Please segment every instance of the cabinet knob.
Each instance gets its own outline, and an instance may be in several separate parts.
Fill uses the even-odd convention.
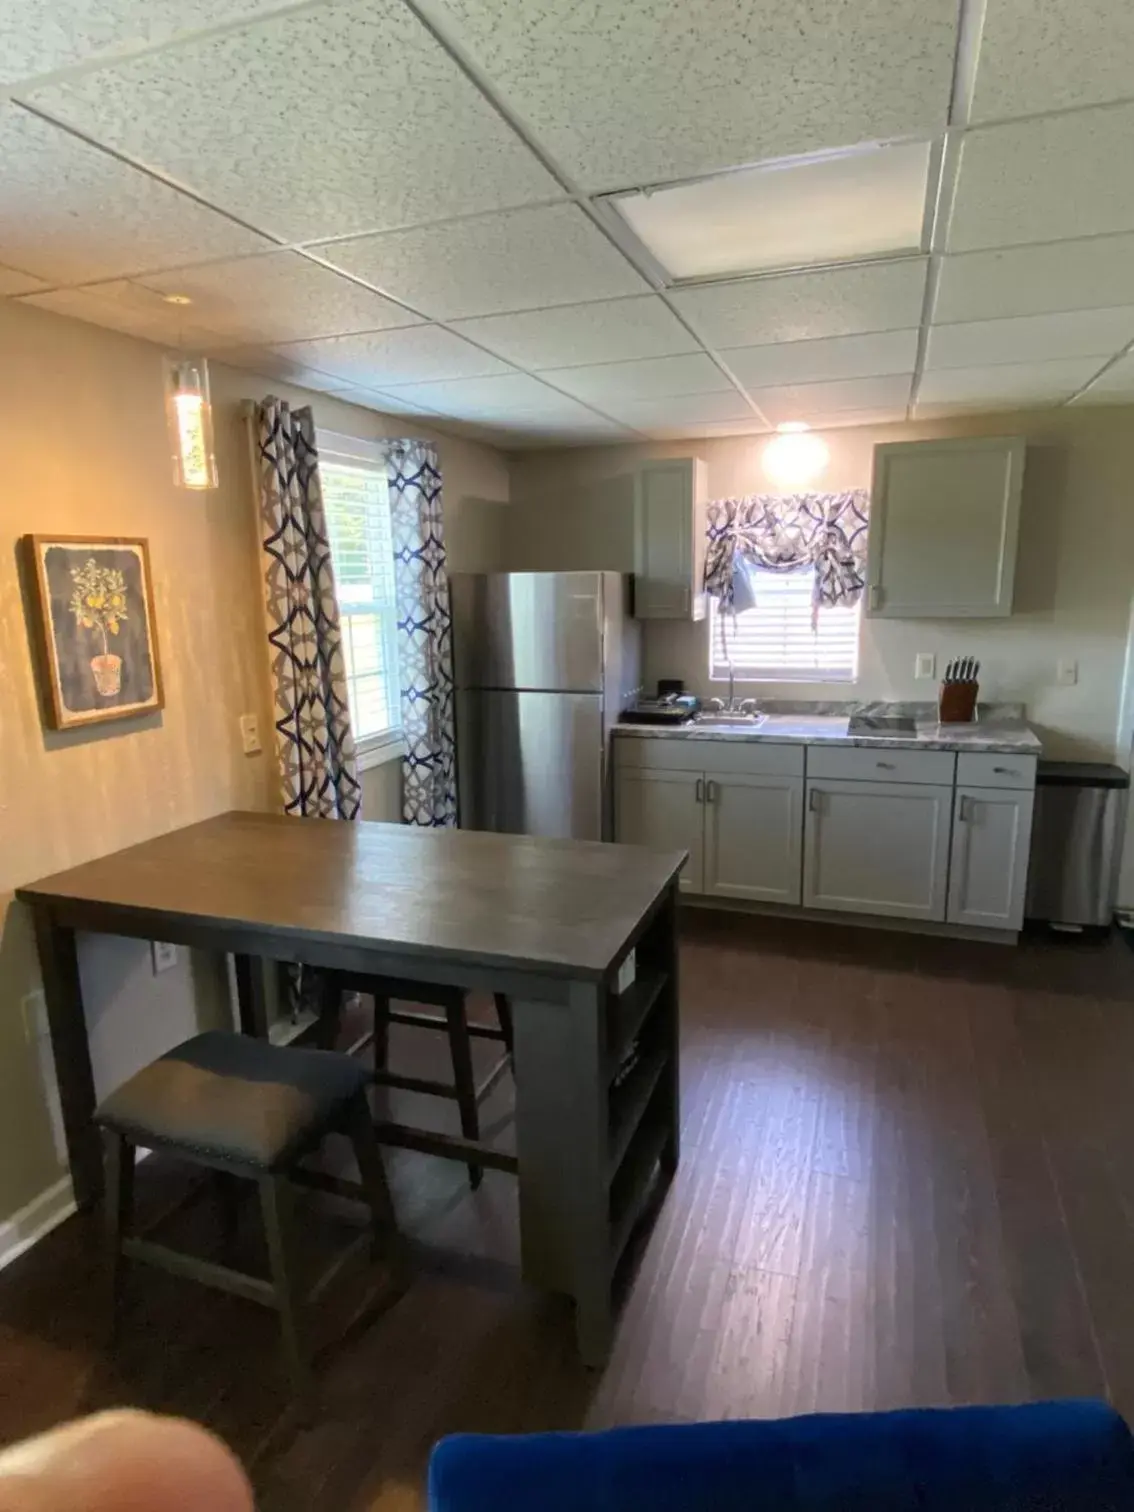
[[[819,813],[821,810],[821,791],[816,787],[812,787],[810,791],[808,803],[809,809],[812,813]]]
[[[717,785],[713,780],[709,780],[706,785],[706,801],[711,804],[716,803],[717,791]]]
[[[879,769],[888,770],[895,770],[895,763],[883,761],[879,760],[876,764]]]
[[[969,822],[972,815],[972,798],[962,795],[959,804],[958,817],[961,822]]]
[[[993,770],[994,774],[1001,775],[1019,775],[1016,769],[1000,766],[994,766]]]
[[[699,777],[696,781],[695,786],[695,801],[700,804],[705,802],[705,783],[703,778]]]
[[[882,590],[880,585],[871,585],[869,592],[870,609],[877,609],[881,607],[882,597]]]

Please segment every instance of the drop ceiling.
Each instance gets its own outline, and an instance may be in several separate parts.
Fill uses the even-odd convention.
[[[98,0],[30,0],[0,9],[0,297],[59,312],[391,412],[445,421],[509,447],[741,434],[797,419],[828,427],[1013,406],[1134,402],[1134,8],[1120,0],[814,0],[802,7],[771,0],[605,0]]]

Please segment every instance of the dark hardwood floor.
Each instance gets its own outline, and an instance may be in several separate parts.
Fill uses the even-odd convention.
[[[398,1303],[329,1353],[320,1370],[320,1412],[313,1426],[296,1430],[286,1417],[273,1317],[246,1304],[146,1270],[134,1272],[122,1346],[112,1361],[101,1349],[96,1223],[74,1218],[0,1276],[0,1440],[7,1441],[77,1413],[121,1401],[186,1413],[216,1427],[248,1461],[265,1509],[419,1509],[429,1444],[449,1430],[518,1430],[1100,1393],[1134,1416],[1134,957],[1118,939],[1101,946],[1028,940],[1018,950],[854,929],[697,913],[683,927],[683,1162],[631,1284],[609,1369],[591,1376],[574,1362],[567,1305],[529,1293],[518,1283],[516,1202],[512,1179],[492,1172],[473,1196],[460,1167],[408,1154],[389,1156],[400,1215],[413,1240],[414,1284]],[[437,1071],[444,1039],[403,1029],[392,1044],[397,1064]],[[212,1207],[197,1201],[173,1219],[174,1237],[207,1248],[216,1236]],[[312,1198],[310,1242],[333,1250],[352,1214]],[[181,1174],[154,1159],[140,1173],[145,1203],[158,1206],[180,1188]],[[482,1113],[507,1143],[508,1079]],[[351,1312],[371,1278],[346,1278],[335,1309]],[[415,1098],[412,1114],[445,1123],[456,1111]],[[251,1209],[242,1243],[258,1247]]]

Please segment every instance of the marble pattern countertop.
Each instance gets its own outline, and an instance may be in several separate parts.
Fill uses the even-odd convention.
[[[678,726],[619,724],[615,732],[622,737],[744,742],[826,744],[857,747],[974,752],[1041,756],[1042,742],[1024,720],[1019,706],[1000,706],[982,710],[980,721],[963,725],[940,725],[933,716],[934,706],[872,706],[872,713],[911,714],[916,720],[916,737],[847,733],[852,710],[829,705],[830,712],[804,704],[794,709],[782,701],[756,726],[739,723],[733,726],[687,724]]]

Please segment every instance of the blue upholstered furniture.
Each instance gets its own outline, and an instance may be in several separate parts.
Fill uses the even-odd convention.
[[[430,1512],[790,1512],[1134,1512],[1134,1446],[1125,1422],[1105,1403],[1064,1401],[1011,1407],[982,1407],[629,1428],[594,1434],[545,1434],[517,1437],[458,1435],[442,1440],[433,1451],[429,1477]]]

